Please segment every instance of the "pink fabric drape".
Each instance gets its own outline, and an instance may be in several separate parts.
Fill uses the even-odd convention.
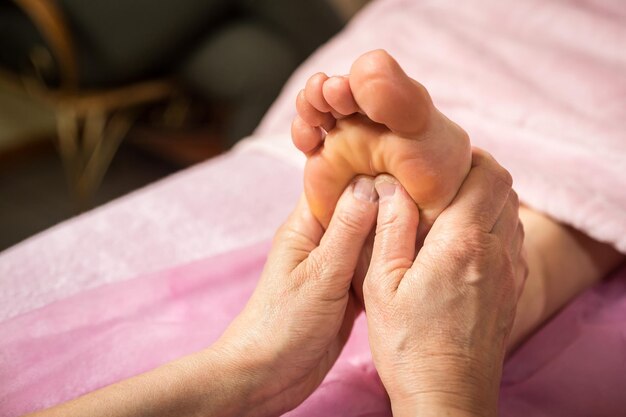
[[[13,416],[59,403],[103,386],[148,370],[175,358],[203,349],[216,340],[229,323],[244,306],[255,286],[262,269],[270,243],[267,242],[164,271],[96,288],[6,321],[0,327],[0,415]],[[626,319],[626,265],[607,280],[572,303],[511,357],[506,365],[501,392],[501,415],[511,417],[566,415],[572,417],[621,415],[626,408],[623,389],[626,385]],[[289,416],[391,416],[388,400],[371,361],[364,315],[357,322],[347,345],[335,366],[317,391],[298,408],[290,412]]]
[[[608,242],[626,254],[626,47],[626,3],[621,0],[481,0],[467,1],[445,0],[378,0],[357,16],[345,30],[317,52],[297,70],[256,132],[260,136],[281,133],[288,134],[291,119],[295,114],[293,100],[310,75],[320,71],[330,74],[348,74],[353,61],[364,52],[378,48],[386,49],[396,58],[408,74],[425,85],[440,110],[468,131],[473,144],[491,152],[513,175],[516,190],[525,203],[581,230],[598,240]]]

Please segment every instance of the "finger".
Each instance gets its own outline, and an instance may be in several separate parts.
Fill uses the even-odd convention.
[[[524,231],[522,223],[517,218],[513,221],[503,221],[505,216],[512,216],[518,214],[513,212],[506,207],[503,211],[502,222],[499,220],[494,227],[500,229],[497,233],[504,248],[508,254],[513,270],[514,286],[518,300],[521,294],[528,271],[528,267],[526,262],[524,244]]]
[[[356,298],[362,307],[365,305],[364,302],[363,287],[365,278],[369,269],[372,256],[373,247],[375,235],[375,228],[372,228],[363,246],[352,282],[352,286]]]
[[[512,235],[508,244],[508,252],[510,257],[512,261],[516,261],[519,258],[524,246],[524,231],[522,223],[518,221],[514,231],[513,231]]]
[[[292,270],[309,256],[310,252],[318,246],[324,232],[323,227],[311,212],[304,194],[302,194],[296,207],[285,222],[278,230],[274,237],[272,249],[269,255],[270,259],[279,259],[285,265]]]
[[[519,222],[519,202],[517,194],[514,190],[511,190],[504,207],[491,231],[491,233],[499,237],[501,241],[510,245],[514,243],[514,238]]]
[[[519,219],[515,234],[515,243],[513,249],[513,253],[519,256],[520,254],[524,250],[525,240],[525,230],[523,224]]]
[[[340,280],[344,284],[348,285],[355,271],[361,250],[375,222],[378,207],[377,203],[378,199],[372,178],[363,176],[357,178],[352,184],[347,187],[338,202],[328,227],[322,238],[318,247],[312,251],[307,262],[311,268],[318,269],[312,276],[318,276],[322,279]]]
[[[402,278],[407,270],[412,266],[415,256],[415,243],[419,218],[419,212],[415,203],[395,178],[387,175],[381,175],[376,180],[376,188],[379,195],[379,208],[372,257],[369,270],[365,280],[364,289],[366,301],[369,294],[382,293],[388,294],[396,291]]]
[[[523,292],[525,285],[529,272],[528,260],[526,250],[524,246],[522,245],[520,252],[516,270],[515,279],[515,284],[517,299],[519,301]]]
[[[488,233],[492,230],[507,200],[512,184],[511,175],[488,153],[477,148],[473,148],[472,155],[472,168],[452,203],[442,212],[435,222],[429,236],[434,236],[446,230],[463,231],[470,227],[476,227],[481,231]]]
[[[524,229],[519,217],[519,202],[517,194],[512,190],[505,206],[492,231],[492,234],[498,237],[508,254],[514,271],[516,293],[519,298],[525,280],[521,279],[527,275],[527,267],[523,253],[524,233]]]

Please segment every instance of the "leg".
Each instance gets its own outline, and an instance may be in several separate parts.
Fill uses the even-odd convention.
[[[525,245],[527,251],[529,267],[529,274],[524,291],[519,301],[516,319],[510,338],[510,346],[515,347],[570,300],[601,279],[624,260],[624,255],[618,252],[609,245],[598,242],[570,227],[560,224],[552,219],[523,206],[520,210],[520,216],[526,232]]]

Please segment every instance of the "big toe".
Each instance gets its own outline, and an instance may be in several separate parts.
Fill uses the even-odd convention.
[[[405,136],[417,136],[427,129],[434,109],[429,94],[423,86],[408,76],[394,59],[385,50],[375,50],[360,56],[352,65],[349,81],[354,98],[361,109],[371,120],[383,124],[396,133]]]

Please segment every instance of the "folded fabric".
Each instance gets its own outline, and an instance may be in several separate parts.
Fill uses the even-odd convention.
[[[302,189],[302,171],[273,157],[251,152],[232,152],[177,173],[100,207],[69,220],[0,253],[0,321],[7,319],[91,288],[168,268],[270,239],[295,205]]]
[[[92,289],[0,323],[0,416],[15,416],[38,408],[50,406],[144,371],[181,356],[207,347],[217,338],[244,305],[255,286],[267,253],[268,242],[247,249],[209,258],[176,268]]]

